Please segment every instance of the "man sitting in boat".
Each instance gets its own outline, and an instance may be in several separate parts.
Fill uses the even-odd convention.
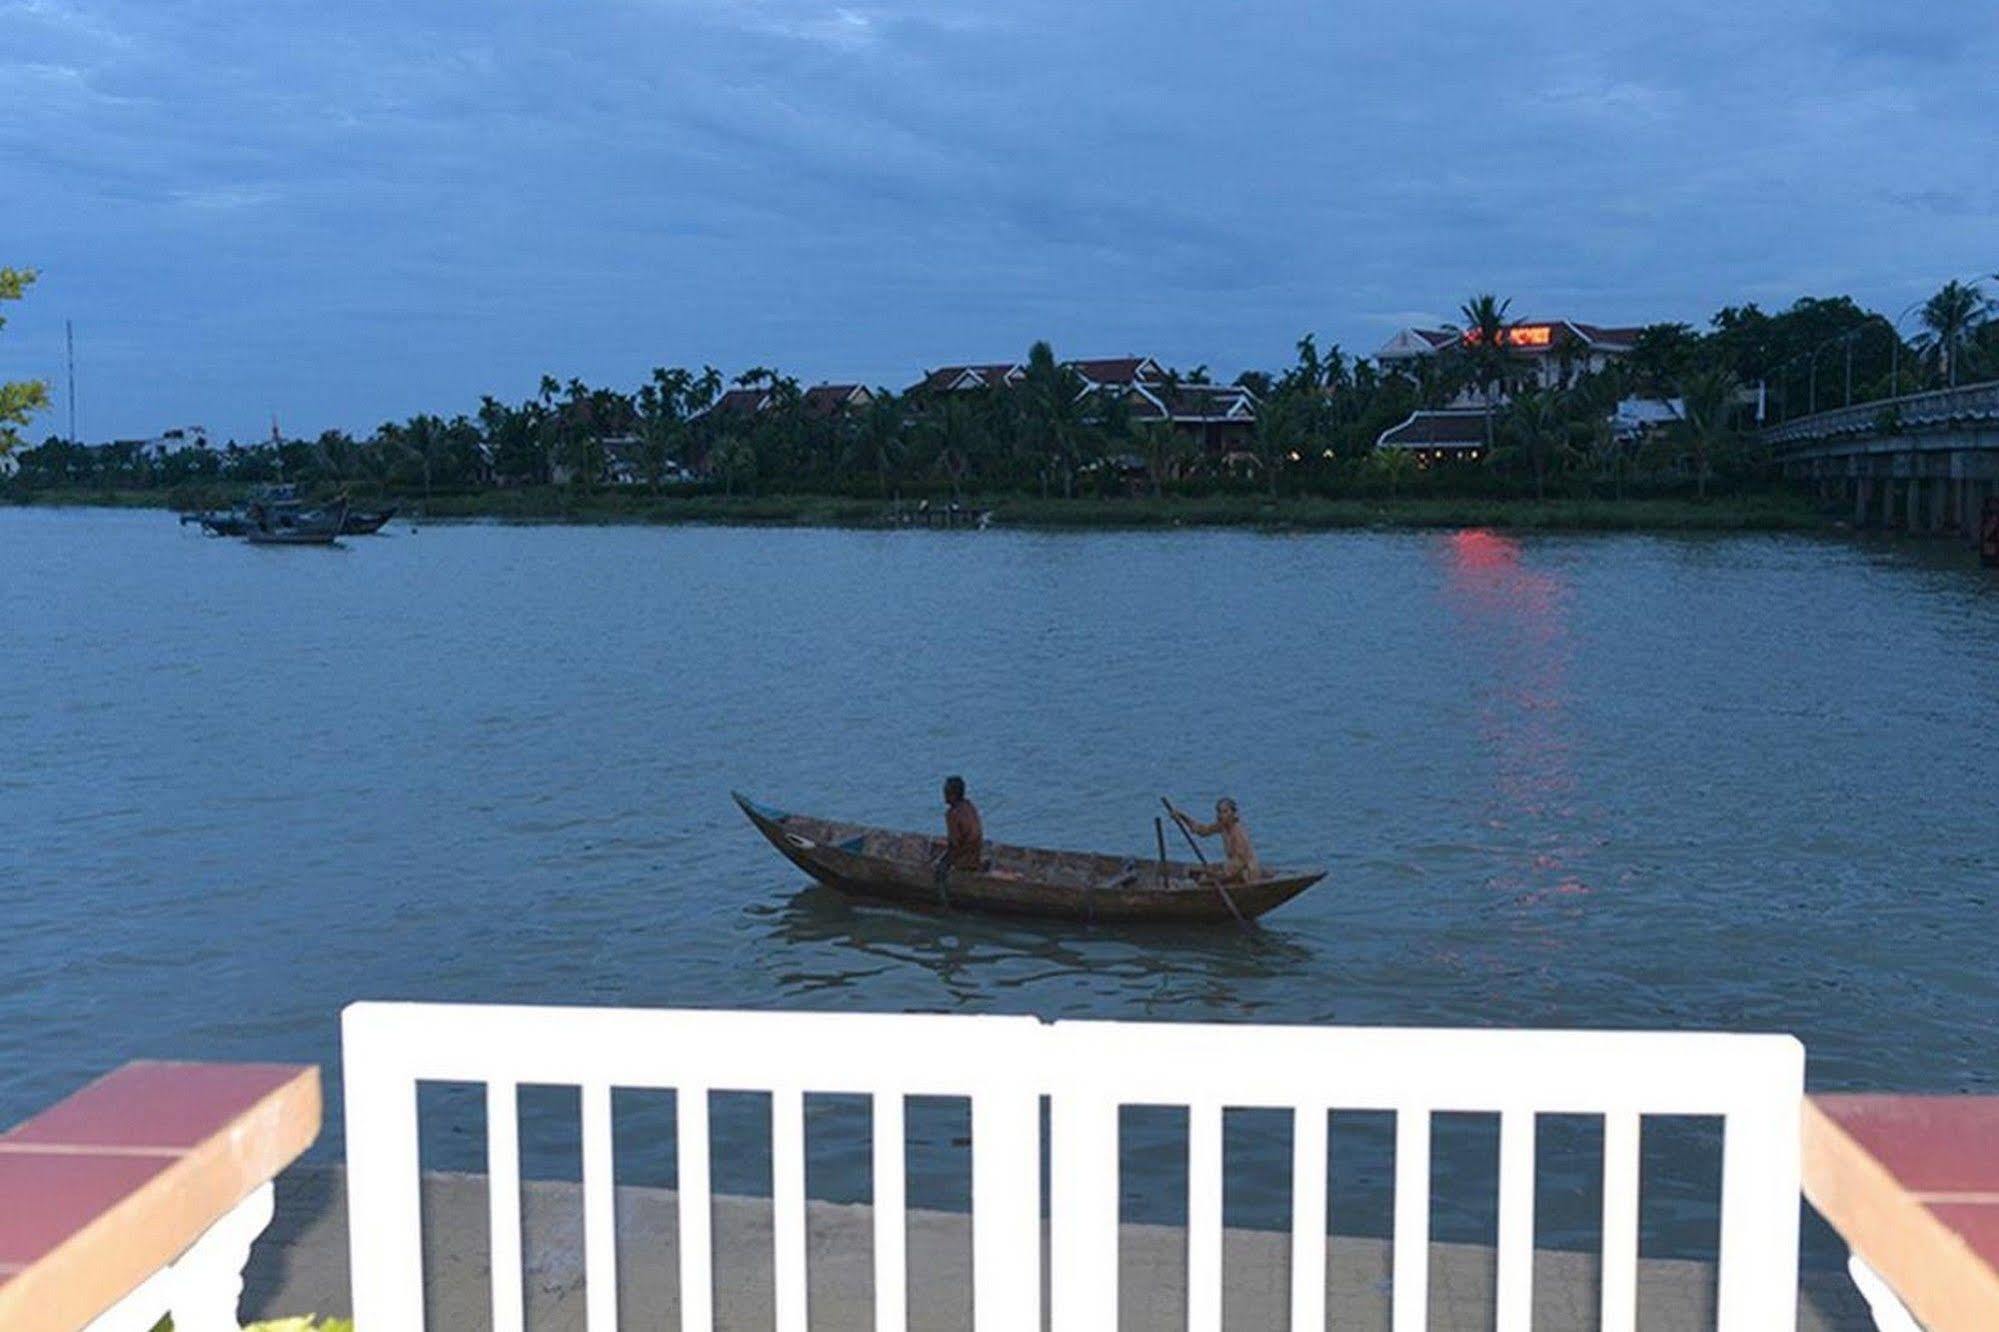
[[[1172,817],[1191,833],[1200,836],[1222,835],[1225,861],[1219,865],[1205,865],[1194,870],[1195,877],[1209,882],[1246,883],[1262,878],[1261,868],[1244,826],[1240,820],[1236,803],[1232,798],[1222,797],[1216,803],[1216,820],[1210,824],[1200,823],[1176,807],[1171,808]]]
[[[949,870],[958,869],[977,871],[983,867],[984,843],[982,820],[977,808],[967,797],[965,783],[961,776],[953,775],[946,778],[943,790],[946,807],[946,847],[937,867],[940,878]]]

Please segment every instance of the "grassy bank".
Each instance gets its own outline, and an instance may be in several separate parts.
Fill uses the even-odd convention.
[[[1800,531],[1829,529],[1834,523],[1818,505],[1802,497],[1778,493],[1713,498],[1567,499],[1406,497],[1398,498],[1269,498],[1235,495],[1154,499],[1046,499],[1010,496],[971,501],[991,509],[996,526],[1056,529],[1142,529],[1214,527],[1320,530],[1380,527],[1427,528],[1489,527],[1520,530],[1623,531]],[[427,519],[576,523],[704,523],[758,525],[873,527],[887,524],[891,506],[882,500],[818,495],[726,496],[706,493],[655,496],[628,492],[585,493],[553,487],[488,491],[395,501]],[[175,498],[166,491],[75,491],[15,493],[16,503],[170,508]]]

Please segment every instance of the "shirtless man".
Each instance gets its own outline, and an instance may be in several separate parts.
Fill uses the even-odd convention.
[[[1208,824],[1200,823],[1176,807],[1169,806],[1172,817],[1190,833],[1201,836],[1221,835],[1226,858],[1222,864],[1203,866],[1195,870],[1195,877],[1209,882],[1246,883],[1261,878],[1261,868],[1245,828],[1240,820],[1236,803],[1232,798],[1224,797],[1217,801],[1215,822]]]
[[[951,869],[976,870],[982,869],[984,836],[981,815],[966,795],[966,786],[961,776],[952,775],[945,780],[943,794],[947,809],[945,821],[947,837],[945,851],[936,864],[939,880]]]

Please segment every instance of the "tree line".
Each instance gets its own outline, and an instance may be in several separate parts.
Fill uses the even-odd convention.
[[[1121,393],[1096,393],[1042,341],[1031,347],[1015,382],[974,392],[877,391],[853,410],[817,409],[798,378],[761,366],[727,379],[716,368],[659,368],[631,391],[544,376],[533,394],[514,402],[484,396],[474,411],[385,422],[369,432],[160,450],[138,442],[88,447],[58,438],[15,451],[14,489],[167,487],[184,490],[285,481],[377,494],[424,496],[505,486],[569,486],[586,492],[619,481],[660,492],[695,488],[733,493],[1098,495],[1239,489],[1281,494],[1413,489],[1623,495],[1628,487],[1707,489],[1760,476],[1752,427],[1765,420],[1999,375],[1999,320],[1979,284],[1952,282],[1912,310],[1914,333],[1847,297],[1804,298],[1775,313],[1753,303],[1719,310],[1702,330],[1677,322],[1645,326],[1628,356],[1593,369],[1577,348],[1556,347],[1557,373],[1549,383],[1502,334],[1514,325],[1510,302],[1484,293],[1464,302],[1454,340],[1434,356],[1384,363],[1301,337],[1292,364],[1236,377],[1256,400],[1255,420],[1225,452],[1201,450],[1186,433],[1138,413]],[[1487,447],[1476,464],[1428,465],[1403,450],[1375,449],[1376,439],[1417,410],[1482,404]],[[1637,436],[1613,426],[1617,405],[1633,398],[1674,404],[1661,426]],[[5,385],[0,434],[44,402],[39,385]],[[1167,393],[1209,381],[1200,368],[1165,372]],[[18,294],[33,275],[0,269],[0,298]],[[718,410],[753,399],[758,410]]]

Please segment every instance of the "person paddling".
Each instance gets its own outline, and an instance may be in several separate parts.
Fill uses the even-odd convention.
[[[1169,814],[1189,833],[1201,836],[1221,835],[1226,860],[1220,865],[1204,865],[1194,871],[1195,877],[1208,882],[1231,883],[1247,883],[1261,878],[1262,870],[1233,798],[1223,797],[1216,801],[1215,822],[1206,824],[1197,821],[1183,811],[1168,803]]]
[[[982,820],[977,808],[967,796],[963,777],[952,775],[945,780],[943,792],[946,808],[946,848],[935,864],[940,883],[949,871],[955,869],[977,871],[983,867],[984,839]]]

